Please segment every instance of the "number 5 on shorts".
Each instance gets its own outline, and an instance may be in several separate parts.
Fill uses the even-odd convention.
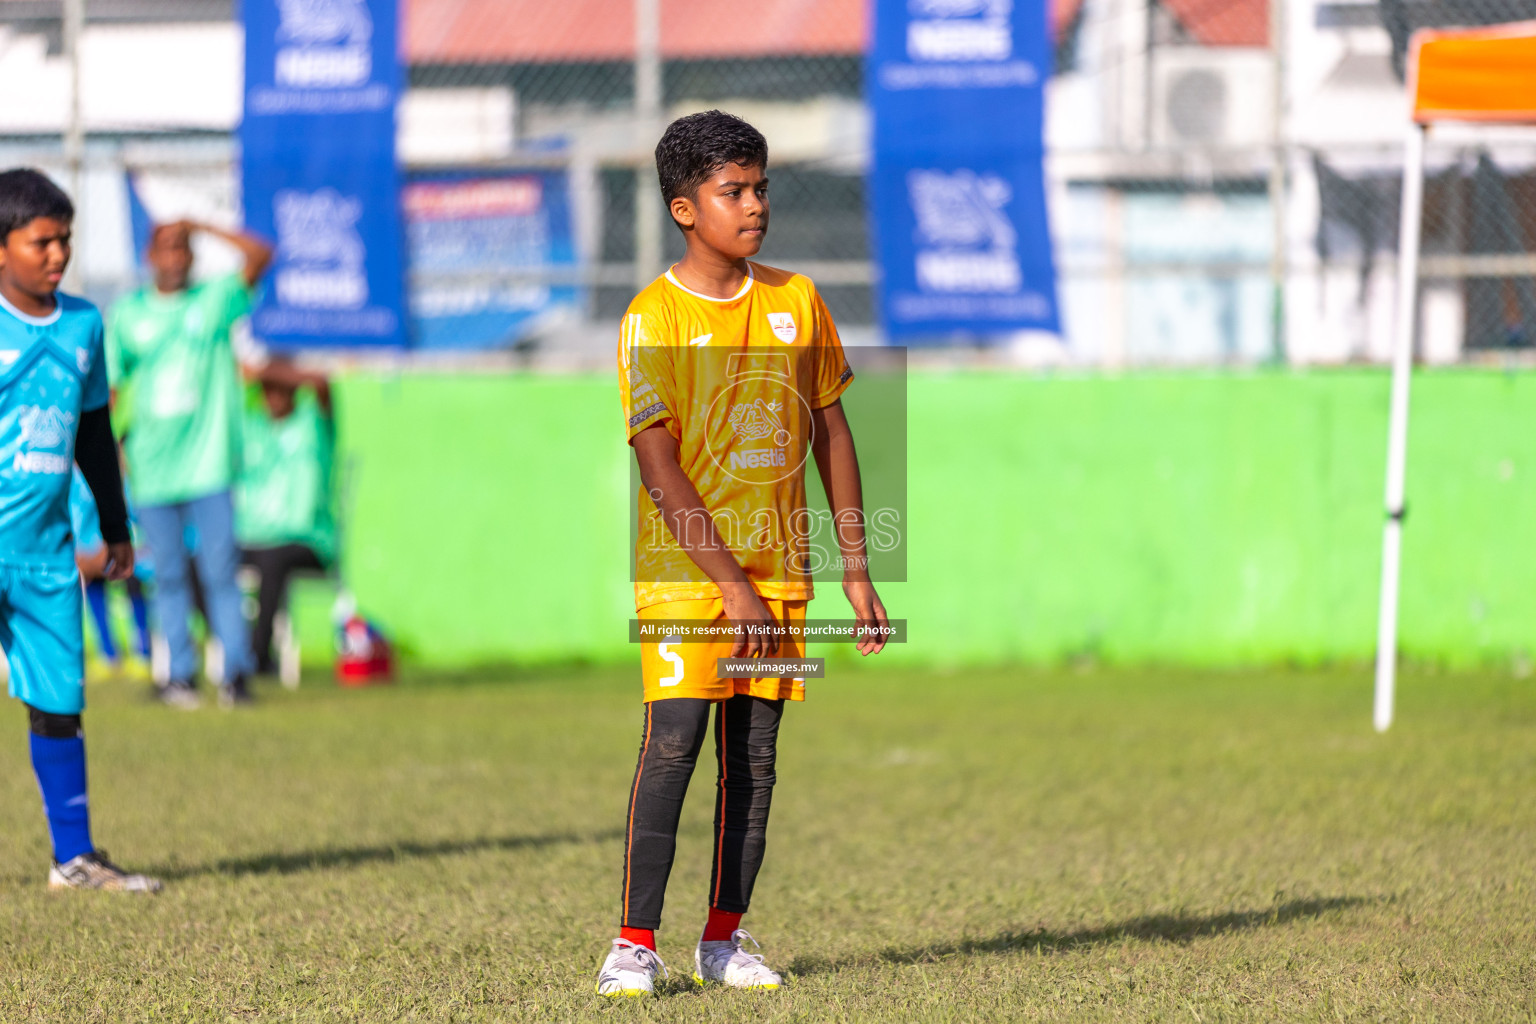
[[[675,670],[673,674],[662,678],[658,682],[659,686],[666,687],[678,685],[684,679],[684,662],[682,656],[671,649],[678,641],[673,638],[669,638],[659,644],[657,650],[660,657],[671,664]]]

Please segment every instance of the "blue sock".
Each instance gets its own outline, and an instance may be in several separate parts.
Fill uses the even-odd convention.
[[[135,641],[138,655],[147,661],[151,656],[151,646],[147,604],[141,588],[133,587],[130,591],[130,601],[136,633]]]
[[[41,792],[53,847],[54,860],[61,864],[94,849],[91,836],[87,793],[85,748],[82,736],[64,739],[49,738],[30,734],[31,759]]]
[[[108,661],[117,662],[119,655],[112,633],[107,603],[107,596],[104,580],[95,580],[86,585],[85,591],[87,600],[96,629],[99,641],[100,652]]]

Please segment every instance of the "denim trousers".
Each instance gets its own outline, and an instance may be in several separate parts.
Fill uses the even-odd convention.
[[[203,588],[210,628],[224,650],[225,682],[253,671],[253,660],[237,577],[239,554],[233,531],[233,505],[231,492],[227,490],[172,504],[139,506],[136,518],[152,564],[154,584],[152,600],[158,623],[170,649],[170,675],[172,680],[193,681],[198,667],[198,657],[189,628],[192,605],[190,566],[193,559]],[[189,541],[196,546],[189,556]],[[196,537],[188,537],[189,527]]]

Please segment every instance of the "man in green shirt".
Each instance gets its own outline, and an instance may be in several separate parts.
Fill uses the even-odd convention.
[[[191,610],[190,557],[195,556],[199,578],[204,588],[210,628],[224,649],[225,678],[218,683],[224,703],[247,702],[252,658],[236,575],[239,558],[234,536],[232,490],[239,466],[239,388],[230,330],[250,310],[253,288],[271,263],[273,248],[253,235],[185,221],[156,226],[147,253],[154,282],[119,301],[110,312],[106,338],[108,369],[116,398],[126,400],[124,450],[141,531],[155,570],[154,605],[171,654],[170,681],[159,689],[162,700],[179,707],[195,706],[197,655],[188,626]],[[206,233],[236,247],[245,259],[241,272],[192,283],[192,235]],[[195,552],[189,552],[188,533],[195,533]]]
[[[322,570],[334,560],[336,549],[332,478],[335,437],[329,382],[323,375],[304,372],[282,357],[274,357],[253,376],[260,392],[246,402],[243,431],[243,461],[236,487],[236,535],[240,542],[242,562],[259,572],[257,615],[251,637],[258,675],[276,674],[272,643],[274,617],[285,601],[289,577],[297,570]]]

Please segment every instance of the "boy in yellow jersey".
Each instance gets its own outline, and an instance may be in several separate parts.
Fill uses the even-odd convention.
[[[796,658],[804,644],[784,629],[804,621],[806,602],[812,597],[804,469],[813,454],[831,507],[847,597],[860,623],[859,651],[866,655],[880,651],[888,619],[868,576],[858,459],[839,397],[853,379],[831,317],[809,278],[748,261],[762,246],[769,220],[766,140],[753,126],[729,114],[711,110],[673,121],[655,149],[662,195],[687,244],[684,258],[635,297],[622,324],[618,368],[626,427],[640,470],[635,591],[641,627],[660,639],[641,644],[646,725],[628,807],[620,932],[602,966],[596,991],[607,996],[650,994],[661,963],[654,947],[684,794],[713,717],[718,778],[708,918],[694,955],[696,981],[774,990],[782,979],[741,944],[751,936],[739,928],[763,855],[783,702],[804,699],[804,680],[769,666],[753,677],[721,676],[719,658]],[[715,625],[723,638],[684,640]]]

